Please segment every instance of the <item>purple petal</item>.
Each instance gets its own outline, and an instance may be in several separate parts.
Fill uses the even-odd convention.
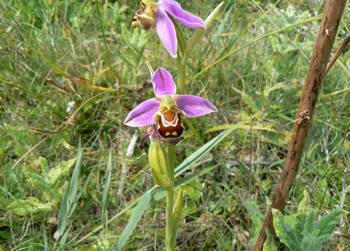
[[[155,113],[159,111],[160,105],[160,103],[154,98],[145,101],[140,104],[130,112],[124,122],[124,124],[125,124],[132,127],[139,127],[148,126],[154,124],[155,122],[153,117]]]
[[[170,95],[174,95],[176,92],[176,86],[175,84],[172,76],[166,69],[162,68],[158,68],[154,74],[152,78],[152,80],[154,91],[156,95],[157,96]]]
[[[173,23],[165,11],[159,8],[157,12],[156,23],[156,30],[161,41],[163,45],[167,50],[172,57],[176,58],[177,56],[177,42],[176,31]]]
[[[178,108],[184,112],[187,117],[191,118],[203,116],[210,113],[219,111],[217,109],[211,102],[206,99],[202,98],[198,96],[186,95],[176,95],[175,98]]]
[[[183,10],[180,4],[174,0],[160,0],[159,2],[159,6],[165,10],[171,15],[181,24],[187,27],[192,29],[199,28],[205,28],[205,25],[203,20],[199,17],[194,15],[187,11]]]

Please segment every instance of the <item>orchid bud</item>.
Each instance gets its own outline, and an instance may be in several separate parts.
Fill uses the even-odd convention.
[[[192,51],[196,45],[198,45],[200,40],[205,34],[209,28],[213,23],[216,18],[221,14],[222,14],[224,6],[224,2],[221,2],[210,14],[205,21],[205,29],[200,29],[196,30],[192,36],[187,43],[187,45],[185,53],[185,57],[183,60],[185,61],[190,54],[191,56]]]
[[[164,188],[165,189],[169,189],[173,186],[171,186],[171,182],[167,171],[167,165],[165,155],[159,140],[152,140],[150,145],[148,157],[149,157],[149,162],[154,180],[156,184]]]

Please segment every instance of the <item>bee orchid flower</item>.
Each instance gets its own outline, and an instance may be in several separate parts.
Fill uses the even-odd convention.
[[[124,122],[127,125],[133,127],[140,127],[151,126],[155,128],[160,138],[167,140],[176,140],[182,136],[184,129],[182,121],[183,121],[183,117],[192,118],[203,116],[213,112],[217,112],[217,108],[208,100],[198,96],[188,95],[176,95],[176,86],[170,73],[165,68],[159,68],[152,77],[152,81],[154,92],[156,97],[146,100],[133,109],[128,115]]]
[[[154,2],[154,0],[142,0],[141,4],[143,8],[137,11],[131,22],[132,26],[142,26],[146,31],[154,26],[162,43],[172,57],[177,57],[177,41],[176,30],[174,25],[173,20],[175,20],[182,25],[191,29],[204,28],[205,24],[203,20],[199,17],[192,14],[187,11],[183,10],[181,6],[177,1],[173,0],[159,0],[158,2]]]

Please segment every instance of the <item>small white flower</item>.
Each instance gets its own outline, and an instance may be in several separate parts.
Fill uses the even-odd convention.
[[[265,33],[265,27],[263,26],[260,27],[260,32],[263,33]]]
[[[66,111],[68,114],[72,114],[75,106],[75,101],[69,101],[67,105]]]

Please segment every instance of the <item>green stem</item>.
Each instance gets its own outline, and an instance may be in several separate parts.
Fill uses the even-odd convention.
[[[169,143],[165,146],[167,146],[166,153],[167,165],[167,169],[171,185],[169,189],[166,192],[166,201],[167,205],[166,206],[166,251],[173,251],[175,250],[175,246],[176,234],[174,220],[174,180],[175,158],[175,146]]]
[[[167,163],[169,175],[172,182],[174,182],[174,178],[175,160],[176,155],[175,150],[175,145],[169,143],[168,142],[166,151],[167,155]]]
[[[174,232],[174,221],[173,216],[174,198],[174,194],[173,187],[170,191],[170,188],[167,192],[166,201],[167,199],[166,214],[166,251],[171,251],[175,250],[173,241],[175,233]]]
[[[183,62],[181,58],[179,56],[178,61],[178,74],[177,83],[178,91],[181,95],[182,94],[186,92],[186,83],[185,79],[186,75],[186,62]]]

